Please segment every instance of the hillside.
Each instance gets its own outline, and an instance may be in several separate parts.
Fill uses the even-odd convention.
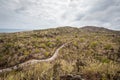
[[[88,26],[80,28],[68,27],[62,27],[49,29],[41,30],[37,30],[24,32],[8,33],[1,33],[0,36],[0,70],[3,69],[18,65],[19,69],[10,71],[11,72],[6,72],[0,73],[0,80],[61,80],[59,79],[64,80],[69,77],[74,78],[71,80],[75,80],[76,76],[78,76],[79,80],[83,79],[88,80],[119,80],[120,78],[120,31],[115,31],[104,28],[97,27],[91,26]],[[56,59],[52,61],[41,62],[37,63],[37,64],[19,67],[20,64],[31,60],[44,60],[52,57],[56,51],[57,51],[58,54]],[[60,48],[64,44],[66,44],[63,48]],[[60,47],[59,52],[57,50],[58,50]]]

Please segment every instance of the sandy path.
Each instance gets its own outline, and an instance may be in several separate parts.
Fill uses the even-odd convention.
[[[18,65],[11,67],[3,69],[0,70],[0,74],[1,72],[5,72],[15,70],[19,68],[20,67],[24,67],[29,65],[34,64],[41,62],[48,62],[56,59],[59,53],[59,51],[68,43],[64,44],[58,48],[56,50],[53,56],[49,58],[41,60],[39,60],[33,59],[19,64],[19,67]]]

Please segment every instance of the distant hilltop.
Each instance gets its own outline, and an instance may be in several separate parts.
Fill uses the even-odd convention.
[[[33,31],[42,30],[57,29],[61,29],[64,28],[64,29],[68,28],[66,29],[70,28],[74,28],[75,29],[76,28],[77,29],[77,27],[67,26],[62,26],[60,27],[55,28],[41,29],[12,29],[2,28],[0,29],[0,33],[8,33],[21,32],[30,31],[35,30]],[[103,27],[91,26],[85,26],[78,28],[79,29],[89,31],[97,31],[95,32],[99,31],[97,32],[102,31],[115,31],[117,30],[108,29]],[[119,31],[118,30],[118,32],[119,32]]]

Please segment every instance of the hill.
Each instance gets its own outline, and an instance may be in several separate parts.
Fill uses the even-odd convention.
[[[112,80],[119,79],[120,77],[120,31],[115,31],[104,28],[97,27],[91,26],[88,26],[80,28],[70,27],[62,27],[49,29],[41,30],[36,30],[24,32],[8,33],[4,33],[0,34],[0,70],[14,66],[18,66],[19,68],[17,70],[13,70],[9,72],[4,72],[0,74],[0,79],[11,80],[40,80],[49,80],[55,78],[57,78],[54,80],[59,80],[59,79],[63,80],[68,77],[74,78],[78,76],[86,80]],[[32,60],[43,60],[51,58],[54,54],[56,51],[58,54],[56,59],[52,61],[40,62],[36,64],[32,65],[25,66],[19,67],[22,62],[23,63]],[[60,48],[60,47],[65,44],[64,48]],[[58,53],[58,51],[59,47],[60,49]]]

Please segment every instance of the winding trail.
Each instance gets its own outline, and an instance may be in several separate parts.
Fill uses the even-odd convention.
[[[18,64],[20,65],[15,65],[15,66],[3,69],[0,70],[0,73],[5,72],[7,72],[18,69],[19,68],[23,67],[34,64],[41,62],[47,62],[52,61],[56,59],[58,55],[60,50],[64,47],[66,47],[64,46],[68,43],[66,43],[62,45],[58,48],[56,50],[53,56],[49,58],[41,60],[34,59]]]

